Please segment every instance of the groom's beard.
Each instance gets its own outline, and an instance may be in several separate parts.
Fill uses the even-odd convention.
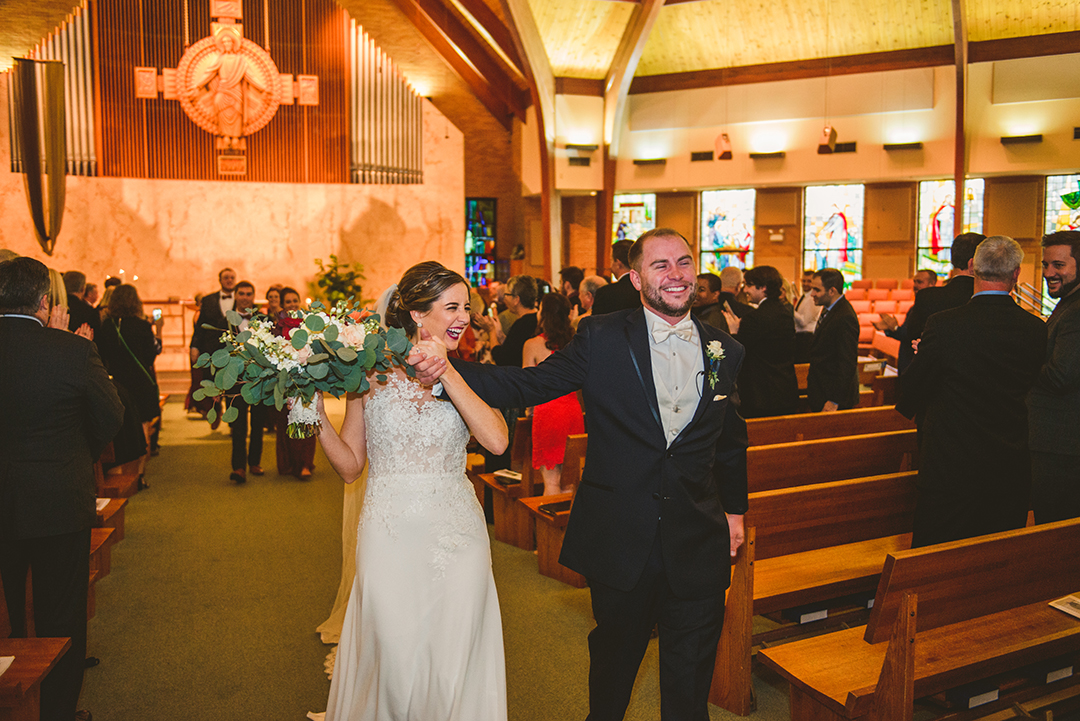
[[[642,289],[646,305],[654,310],[671,317],[679,317],[685,315],[691,309],[695,297],[695,293],[690,293],[684,303],[679,306],[676,306],[668,302],[663,296],[659,287],[650,285],[643,280]]]

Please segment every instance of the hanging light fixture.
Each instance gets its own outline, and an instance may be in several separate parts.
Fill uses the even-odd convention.
[[[837,131],[829,122],[828,103],[828,85],[831,72],[831,53],[830,49],[831,31],[830,21],[831,17],[831,0],[826,4],[826,54],[827,64],[824,91],[824,118],[825,124],[819,140],[817,150],[818,154],[832,154],[836,148]]]

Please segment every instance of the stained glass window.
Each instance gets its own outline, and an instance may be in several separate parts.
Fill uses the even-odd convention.
[[[803,248],[803,269],[836,268],[842,272],[846,282],[862,278],[864,198],[864,186],[860,184],[846,185],[812,186],[805,189]]]
[[[963,225],[959,231],[955,226],[955,180],[936,180],[919,182],[917,257],[916,269],[933,269],[940,275],[947,275],[951,269],[951,244],[957,234],[969,232],[981,233],[983,228],[984,190],[984,180],[980,178],[965,179],[965,196]]]
[[[485,287],[494,279],[495,261],[496,211],[496,198],[466,198],[466,235],[465,242],[466,278],[473,288]]]
[[[656,204],[656,194],[623,194],[614,196],[613,233],[612,242],[625,239],[635,240],[646,231],[655,228]]]
[[[743,269],[753,266],[753,248],[755,221],[755,205],[756,193],[754,189],[707,191],[702,193],[701,248],[700,273],[718,273],[725,267],[733,266]]]
[[[1054,232],[1064,230],[1080,230],[1080,173],[1072,175],[1048,176],[1046,180],[1046,213],[1044,233],[1048,234]]]

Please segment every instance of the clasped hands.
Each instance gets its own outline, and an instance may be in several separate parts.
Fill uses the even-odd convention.
[[[407,358],[407,362],[414,368],[418,381],[427,386],[433,386],[446,371],[448,367],[446,346],[438,339],[433,338],[427,330],[419,328],[420,340],[414,344]]]

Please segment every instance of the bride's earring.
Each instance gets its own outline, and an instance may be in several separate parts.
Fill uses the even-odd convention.
[[[423,326],[422,322],[418,321],[417,320],[416,325],[419,328],[423,327]]]

